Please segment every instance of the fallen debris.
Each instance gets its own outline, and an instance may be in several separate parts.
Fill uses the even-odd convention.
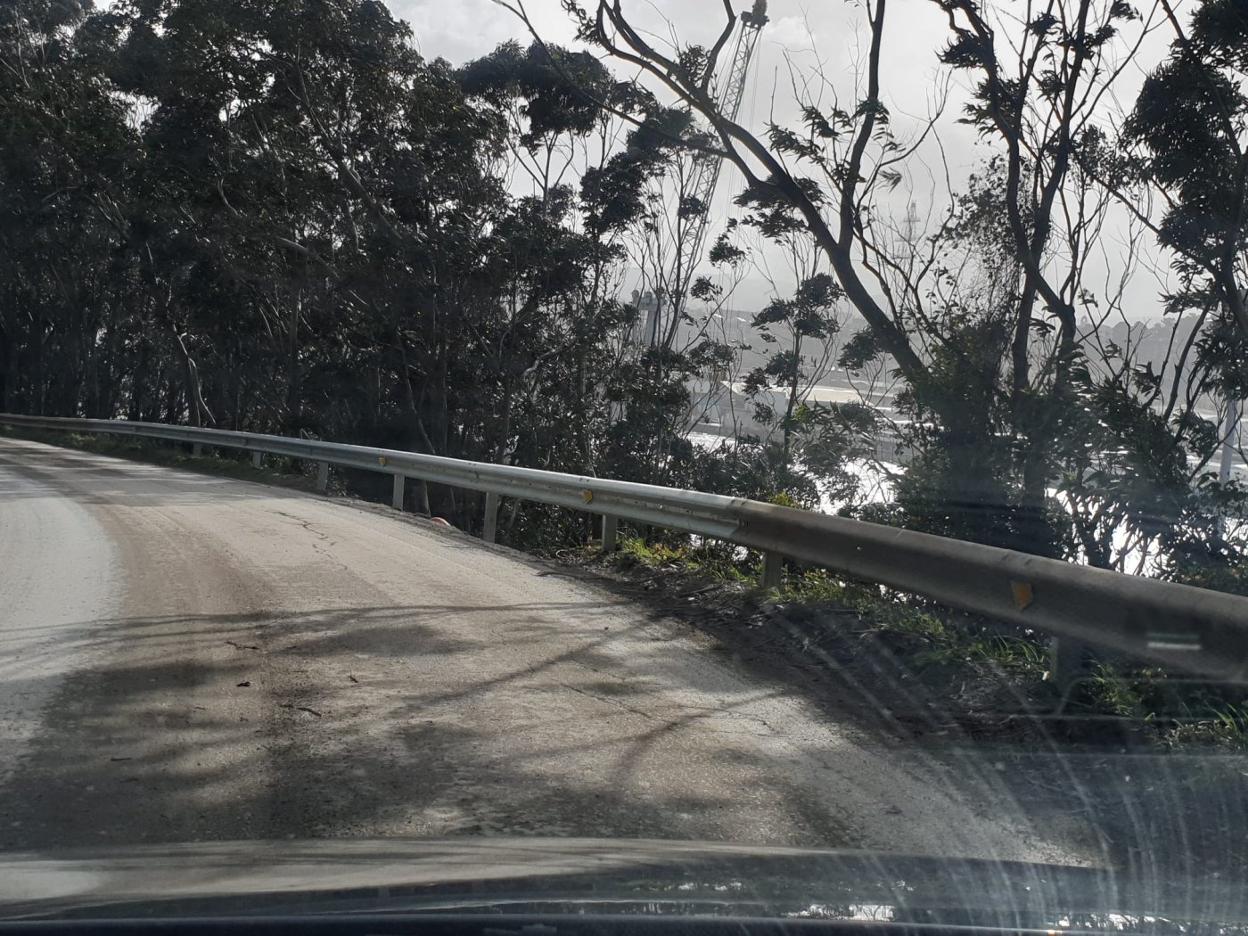
[[[305,712],[319,718],[323,717],[323,713],[308,707],[299,705],[295,705],[291,703],[280,703],[279,707]]]

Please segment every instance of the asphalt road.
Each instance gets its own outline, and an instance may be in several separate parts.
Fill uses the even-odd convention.
[[[750,676],[706,636],[633,607],[607,590],[537,561],[414,518],[308,494],[79,453],[24,441],[0,442],[0,852],[84,845],[321,837],[507,835],[658,837],[760,844],[839,846],[947,856],[1079,862],[1088,858],[1048,840],[987,762],[938,762],[872,741],[832,722],[791,689]]]

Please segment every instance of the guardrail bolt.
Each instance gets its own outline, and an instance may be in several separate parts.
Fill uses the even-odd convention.
[[[485,542],[493,543],[496,541],[498,513],[500,504],[500,496],[495,493],[487,493],[485,500],[484,515],[482,538]]]
[[[777,552],[766,551],[764,555],[764,560],[761,581],[762,588],[775,588],[781,584],[783,565],[783,556]]]
[[[405,477],[400,474],[396,474],[393,479],[392,506],[394,509],[402,511],[404,509],[405,495]]]
[[[317,490],[321,493],[326,493],[328,489],[329,475],[329,463],[324,461],[318,462],[317,485]]]
[[[609,553],[614,552],[617,546],[618,524],[618,520],[615,516],[603,515],[602,520],[602,543],[601,548],[603,553]]]

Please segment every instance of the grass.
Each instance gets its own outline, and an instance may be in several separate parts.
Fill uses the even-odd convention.
[[[922,644],[911,660],[916,667],[965,663],[994,666],[1006,671],[1043,679],[1048,663],[1047,649],[1037,638],[1003,632],[981,619],[942,608],[873,585],[845,581],[825,570],[805,570],[789,578],[779,593],[780,599],[807,604],[828,604],[857,612],[877,630],[907,637]]]
[[[1248,750],[1248,693],[1232,687],[1173,677],[1158,667],[1125,668],[1111,663],[1102,662],[1095,665],[1086,683],[1086,698],[1078,701],[1089,709],[1151,725],[1159,739],[1169,747],[1209,746],[1238,751]]]
[[[1165,743],[1172,748],[1185,748],[1195,745],[1220,748],[1230,751],[1248,751],[1248,705],[1229,704],[1224,706],[1211,709],[1194,721],[1176,724],[1163,730],[1162,737]]]
[[[636,568],[663,569],[726,584],[743,585],[749,582],[751,575],[733,555],[732,548],[720,543],[708,543],[704,545],[675,544],[662,541],[648,542],[643,538],[635,536],[625,536],[620,538],[612,561],[621,568]]]
[[[623,537],[613,561],[619,567],[664,570],[710,582],[734,585],[780,605],[815,608],[829,606],[854,612],[869,630],[904,636],[919,644],[911,660],[918,667],[967,661],[1023,672],[1042,678],[1047,664],[1047,652],[1039,642],[1025,637],[974,629],[966,615],[960,620],[933,611],[892,592],[870,584],[846,581],[823,569],[790,570],[779,588],[761,589],[755,585],[761,574],[762,556],[723,543],[696,546],[647,541],[639,537]]]
[[[859,633],[874,633],[898,638],[906,648],[907,661],[915,668],[969,664],[991,668],[1042,681],[1048,665],[1047,647],[1039,638],[1009,633],[983,620],[963,614],[871,584],[846,580],[823,569],[790,570],[779,588],[763,589],[757,585],[762,563],[761,555],[724,544],[696,547],[624,537],[611,561],[617,568],[661,570],[712,583],[730,584],[760,600],[794,611],[831,608],[852,612],[859,623]]]
[[[1089,693],[1095,701],[1095,708],[1118,717],[1136,719],[1148,719],[1150,713],[1147,708],[1145,698],[1138,680],[1134,680],[1111,665],[1097,663],[1085,684]]]
[[[1018,714],[1055,709],[1062,695],[1049,680],[1048,638],[957,611],[871,584],[846,580],[826,570],[789,568],[781,587],[767,590],[758,586],[761,556],[726,544],[694,546],[627,536],[607,563],[626,572],[648,571],[673,588],[693,580],[728,592],[718,604],[726,613],[749,617],[745,605],[768,606],[803,624],[810,641],[837,655],[838,666],[860,666],[865,675],[876,665],[862,640],[869,639],[926,688],[933,700],[971,715]],[[1075,722],[1103,725],[1078,736],[1095,741],[1098,729],[1118,740],[1122,732],[1105,726],[1118,722],[1142,739],[1170,748],[1212,747],[1228,750],[1248,750],[1248,693],[1177,679],[1159,668],[1115,660],[1094,661],[1086,679],[1077,684],[1063,711]]]

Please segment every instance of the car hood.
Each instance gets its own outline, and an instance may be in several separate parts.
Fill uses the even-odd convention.
[[[490,838],[440,841],[379,840],[203,843],[0,856],[0,918],[168,917],[264,914],[470,912],[543,914],[625,912],[870,920],[1036,927],[1103,926],[1128,930],[1162,920],[1239,925],[1248,922],[1248,897],[1242,883],[1207,879],[1178,882],[1091,868],[977,860],[946,860],[892,854],[635,840]]]

